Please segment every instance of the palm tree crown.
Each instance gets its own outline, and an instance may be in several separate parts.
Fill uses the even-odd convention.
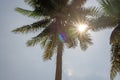
[[[78,34],[73,36],[73,34],[75,34],[74,30],[72,30],[76,27],[73,25],[75,21],[79,21],[77,20],[78,18],[80,22],[79,16],[81,19],[81,21],[88,21],[88,18],[86,16],[90,14],[90,13],[95,10],[91,8],[86,9],[83,7],[82,7],[86,0],[76,0],[72,2],[70,3],[72,4],[68,4],[69,0],[47,0],[49,1],[41,0],[24,0],[25,2],[31,6],[32,6],[33,10],[32,11],[23,9],[21,8],[16,8],[16,12],[17,11],[23,14],[29,16],[27,17],[39,18],[37,22],[34,23],[29,25],[25,25],[21,27],[14,30],[13,31],[13,32],[22,33],[26,33],[38,31],[42,29],[41,33],[34,37],[30,40],[27,43],[28,46],[33,46],[38,43],[42,44],[40,45],[46,48],[44,53],[49,52],[49,56],[48,57],[44,57],[44,59],[48,59],[51,58],[53,51],[49,51],[48,49],[54,50],[55,46],[60,41],[62,41],[62,43],[65,43],[70,46],[68,47],[72,47],[76,46],[76,37],[79,37],[78,39],[79,41],[80,35]],[[91,36],[88,35],[90,34],[86,33],[85,34],[80,37],[85,37],[84,39],[86,39]],[[90,43],[91,44],[90,38],[87,40],[82,42]],[[53,49],[49,48],[46,47],[52,47]],[[87,48],[87,43],[86,46]]]
[[[64,43],[69,48],[73,47],[74,48],[77,44],[78,40],[79,41],[81,49],[84,50],[91,44],[92,44],[91,40],[90,35],[87,31],[82,34],[78,33],[76,30],[75,22],[82,22],[89,23],[89,19],[88,16],[90,16],[97,9],[93,8],[84,8],[83,5],[86,1],[87,0],[72,0],[70,3],[70,0],[24,0],[26,3],[32,7],[32,10],[28,10],[20,8],[16,8],[16,10],[24,15],[26,15],[29,17],[37,18],[38,20],[38,21],[29,25],[25,25],[14,30],[12,32],[23,33],[35,32],[41,30],[41,31],[38,35],[34,37],[30,40],[27,43],[28,46],[33,46],[40,43],[41,46],[45,49],[43,57],[44,60],[50,60],[56,50],[57,52],[57,65],[56,65],[58,70],[61,70],[62,58],[61,59],[62,54],[61,54],[64,48]],[[56,71],[56,75],[62,76],[61,75],[61,71]],[[56,80],[61,80],[61,77],[57,77]],[[61,64],[58,64],[59,63]]]

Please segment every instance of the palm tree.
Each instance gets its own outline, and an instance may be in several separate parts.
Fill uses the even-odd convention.
[[[112,28],[113,30],[110,37],[111,51],[111,62],[112,66],[111,67],[111,71],[110,76],[111,80],[113,80],[117,74],[118,73],[120,73],[120,7],[119,3],[120,5],[120,0],[100,0],[100,2],[99,2],[101,6],[101,10],[103,14],[101,14],[98,18],[94,19],[92,19],[91,23],[94,27],[93,28],[94,31],[102,30],[100,29]]]
[[[28,10],[20,8],[16,8],[16,10],[24,15],[27,15],[28,17],[32,17],[38,20],[38,21],[29,25],[25,25],[14,30],[13,31],[13,32],[18,33],[25,33],[41,31],[40,32],[37,36],[34,37],[30,40],[28,40],[27,45],[29,46],[33,46],[37,44],[40,44],[45,50],[43,55],[43,59],[46,60],[52,59],[51,58],[55,52],[57,53],[56,62],[56,73],[55,80],[62,80],[62,55],[65,44],[68,48],[74,48],[77,44],[78,40],[80,44],[82,50],[84,50],[91,44],[92,44],[91,40],[90,35],[87,31],[87,30],[82,34],[77,32],[75,24],[75,21],[80,21],[88,22],[89,20],[89,18],[87,16],[92,14],[95,10],[94,8],[84,8],[83,5],[86,1],[87,0],[72,0],[72,2],[69,1],[71,0],[24,0],[26,3],[32,7],[32,10]]]

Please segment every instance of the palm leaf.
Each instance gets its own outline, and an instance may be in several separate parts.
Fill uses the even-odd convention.
[[[51,14],[53,12],[54,12],[57,6],[56,5],[58,4],[52,3],[55,1],[51,0],[46,0],[48,1],[44,0],[24,0],[24,1],[35,9],[35,12],[37,9],[37,11],[42,13],[43,15],[47,15],[47,16]]]
[[[32,7],[35,8],[37,7],[38,4],[39,6],[39,1],[42,1],[40,0],[25,0],[23,1]]]
[[[118,19],[115,18],[110,16],[101,16],[101,17],[94,19],[93,18],[90,22],[91,26],[93,26],[93,30],[96,31],[98,31],[102,29],[111,28],[115,27],[118,23]]]
[[[44,28],[48,26],[50,22],[50,19],[45,19],[41,20],[30,25],[26,25],[16,29],[11,32],[20,33],[25,33],[37,31],[42,28]]]
[[[100,3],[105,11],[105,12],[110,13],[111,13],[112,6],[110,0],[101,0]]]
[[[100,3],[101,4],[103,9],[106,14],[107,12],[107,15],[116,16],[120,17],[120,4],[119,6],[120,0],[101,0]]]
[[[34,10],[34,11],[23,9],[18,7],[18,8],[15,9],[16,11],[20,13],[29,17],[38,18],[42,18],[40,17],[44,16],[42,12]]]
[[[70,7],[75,9],[80,7],[84,5],[87,0],[73,0],[71,5],[70,6]]]
[[[75,48],[77,45],[77,40],[74,38],[69,38],[69,40],[66,44],[68,48]]]
[[[47,42],[47,41],[49,38],[49,36],[45,36],[41,41],[40,46],[44,48],[46,46]]]
[[[69,0],[49,0],[57,6],[54,7],[58,7],[59,10],[60,8],[63,9],[63,7],[67,6],[67,4]]]
[[[114,80],[115,76],[116,78],[117,73],[120,73],[120,41],[119,43],[113,44],[112,43],[112,47],[111,52],[112,50],[111,57],[111,63],[112,61],[111,65],[112,63],[111,69],[111,73],[110,74],[111,80]]]
[[[26,45],[30,46],[34,46],[36,44],[41,43],[39,42],[45,38],[43,37],[50,36],[48,35],[49,33],[49,29],[47,28],[43,30],[40,34],[35,37],[34,37],[26,43],[28,44]]]
[[[113,29],[110,39],[110,44],[112,45],[111,48],[111,53],[112,51],[111,56],[111,66],[112,64],[111,68],[110,79],[113,80],[114,80],[115,76],[116,78],[117,73],[120,73],[120,23],[119,25],[120,19],[120,4],[119,6],[120,0],[100,0],[101,7],[104,13],[102,16],[92,21],[91,23],[95,25],[93,26],[97,26],[93,28],[95,29],[93,30],[98,30],[107,28],[111,28],[114,27],[114,31]]]
[[[111,50],[112,54],[111,52],[111,63],[112,61],[111,65],[112,63],[111,72],[111,80],[112,80],[116,77],[117,73],[120,73],[120,25],[118,25],[112,32],[110,39],[110,44],[112,45]]]
[[[98,17],[102,14],[102,12],[101,8],[95,7],[88,7],[90,8],[85,8],[85,11],[82,11],[86,13],[84,14],[89,16],[88,17],[90,16],[90,18],[93,17],[91,18]]]
[[[54,36],[52,36],[49,41],[48,41],[46,46],[45,49],[43,57],[44,60],[52,59],[50,58],[53,56],[56,46],[56,41],[55,43],[56,40],[52,37]]]
[[[49,44],[47,45],[45,50],[44,53],[43,58],[44,60],[48,60],[51,59],[52,55],[53,56],[55,48],[55,44],[54,46],[52,42],[49,42],[51,43],[47,43]]]
[[[120,42],[120,23],[112,32],[110,38],[110,44],[115,44]]]
[[[88,46],[93,44],[90,37],[90,34],[86,33],[82,34],[81,33],[78,37],[78,38],[80,45],[80,46],[82,50],[86,50],[88,47]]]

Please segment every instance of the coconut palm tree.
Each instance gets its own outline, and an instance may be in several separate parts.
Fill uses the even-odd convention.
[[[111,80],[113,80],[117,74],[118,73],[120,73],[120,7],[119,3],[120,5],[120,0],[100,0],[99,2],[101,6],[101,12],[104,14],[101,14],[98,18],[94,19],[92,19],[91,23],[94,27],[93,28],[94,31],[98,31],[99,30],[108,28],[113,29],[113,30],[110,37],[111,51],[111,66],[112,64],[111,68],[111,72],[110,76]]]
[[[87,32],[89,28],[84,33],[79,33],[75,25],[78,21],[79,22],[83,21],[87,23],[89,22],[89,18],[87,16],[92,14],[96,10],[93,8],[84,8],[83,5],[86,1],[87,0],[71,0],[73,1],[67,0],[24,0],[26,3],[32,7],[32,10],[28,10],[20,8],[16,8],[16,11],[28,16],[28,17],[32,17],[38,20],[38,21],[33,23],[29,25],[25,25],[21,27],[15,29],[13,32],[18,33],[24,33],[35,32],[40,31],[40,33],[36,36],[32,38],[33,39],[27,41],[27,45],[29,46],[33,46],[37,44],[40,44],[45,50],[43,55],[43,59],[46,60],[50,60],[54,53],[57,53],[56,62],[56,73],[55,80],[62,80],[62,56],[65,44],[68,48],[74,48],[77,44],[78,41],[80,44],[81,49],[84,50],[91,44],[92,44],[90,36],[91,35]]]

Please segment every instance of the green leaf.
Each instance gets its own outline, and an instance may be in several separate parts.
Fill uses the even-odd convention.
[[[110,38],[110,44],[115,44],[120,42],[120,24],[116,26],[116,27],[112,32]]]
[[[47,27],[50,23],[51,20],[49,19],[44,19],[42,20],[41,20],[30,25],[26,25],[18,28],[12,31],[12,32],[19,33],[25,33],[38,31],[39,29]]]
[[[90,34],[86,33],[82,34],[81,33],[78,37],[79,43],[80,43],[80,47],[83,51],[87,49],[89,45],[90,45],[94,44],[92,43],[92,39],[90,38]]]
[[[112,67],[111,65],[111,71],[110,76],[111,80],[114,80],[118,72],[119,74],[120,72],[120,41],[119,43],[113,44],[112,45],[111,49],[112,47],[111,52],[112,52],[111,55],[111,60],[112,64],[111,62]]]
[[[20,8],[16,8],[15,10],[20,13],[29,17],[35,18],[39,18],[38,19],[42,17],[43,17],[43,16],[42,12],[34,10],[34,11],[24,9]]]
[[[92,26],[94,31],[97,31],[108,28],[112,28],[116,26],[118,23],[118,19],[115,18],[110,16],[106,16],[102,15],[102,16],[95,19],[92,19],[90,22],[91,26]]]
[[[48,41],[46,47],[45,45],[45,49],[43,57],[44,60],[48,60],[51,59],[52,55],[53,56],[56,46],[56,41],[55,43],[56,39],[55,41],[54,36],[50,37],[50,40]]]
[[[47,28],[43,30],[40,34],[35,37],[34,37],[30,40],[27,42],[27,46],[33,46],[39,43],[41,43],[39,42],[45,38],[43,37],[49,36],[49,29]]]

